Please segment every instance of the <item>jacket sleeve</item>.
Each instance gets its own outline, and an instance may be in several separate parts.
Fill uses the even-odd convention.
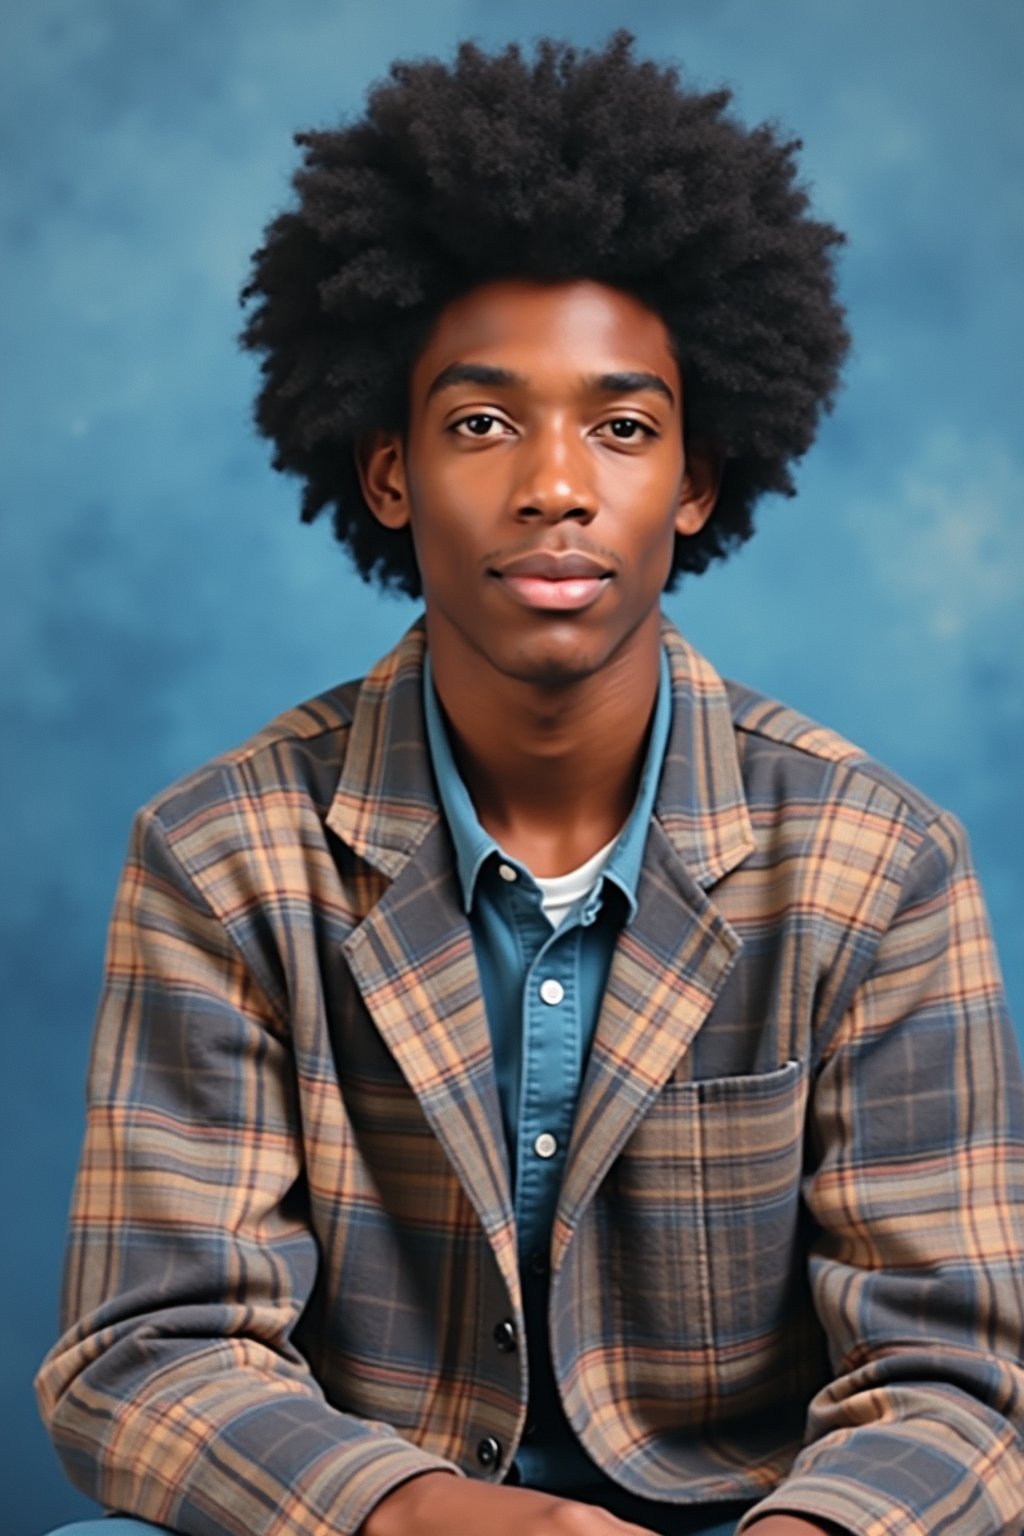
[[[810,1263],[813,1294],[830,1343],[834,1379],[810,1404],[807,1446],[787,1480],[750,1518],[775,1510],[828,1519],[861,1536],[927,1536],[944,1530],[959,1536],[1020,1536],[1024,1523],[1024,1107],[1019,1055],[1007,1014],[982,900],[959,824],[942,815],[931,824],[904,880],[901,899],[826,1046],[812,1101],[806,1202],[817,1233]]]
[[[155,815],[144,812],[137,819],[109,936],[106,978],[89,1071],[87,1130],[72,1206],[62,1299],[63,1335],[42,1366],[36,1383],[40,1407],[70,1478],[98,1503],[195,1536],[322,1536],[355,1531],[383,1494],[419,1471],[456,1468],[420,1451],[387,1426],[346,1416],[327,1401],[290,1336],[317,1277],[317,1247],[307,1216],[293,1055],[285,1009],[258,978],[173,852]]]

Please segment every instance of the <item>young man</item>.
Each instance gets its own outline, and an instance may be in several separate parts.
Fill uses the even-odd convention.
[[[957,823],[834,734],[719,677],[660,616],[660,592],[749,535],[755,498],[782,488],[830,398],[846,343],[829,260],[838,235],[809,217],[788,145],[726,117],[727,96],[689,94],[620,38],[594,56],[542,45],[534,62],[462,48],[455,65],[398,66],[354,127],[308,136],[296,207],[276,220],[256,261],[246,342],[265,356],[259,419],[283,468],[304,476],[307,520],[328,505],[359,569],[424,597],[425,616],[368,676],[300,708],[160,798],[138,818],[112,931],[66,1278],[65,1333],[39,1375],[42,1406],[71,1477],[105,1506],[192,1536],[427,1536],[660,1531],[1015,1536],[1024,1520],[1022,1082],[977,888]]]

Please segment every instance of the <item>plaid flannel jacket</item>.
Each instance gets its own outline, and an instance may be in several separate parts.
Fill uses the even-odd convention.
[[[577,1115],[551,1246],[550,1328],[555,1371],[568,1416],[588,1453],[613,1480],[645,1498],[683,1503],[745,1497],[872,1536],[1017,1534],[1024,1522],[1022,1077],[976,882],[958,824],[844,741],[778,705],[728,685],[666,624],[675,700],[672,733],[632,922],[619,938]],[[88,1128],[71,1218],[61,1338],[39,1372],[41,1406],[71,1479],[101,1503],[200,1536],[317,1536],[355,1531],[377,1500],[412,1473],[441,1466],[500,1480],[524,1430],[526,1351],[496,1347],[495,1323],[522,1321],[508,1167],[474,954],[424,744],[420,683],[424,638],[418,625],[367,677],[294,710],[139,813],[114,916],[89,1084]]]

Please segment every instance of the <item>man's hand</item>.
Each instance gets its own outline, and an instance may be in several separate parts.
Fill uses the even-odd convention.
[[[360,1536],[501,1536],[651,1536],[647,1529],[622,1521],[602,1509],[534,1490],[479,1482],[440,1472],[426,1472],[397,1487],[379,1503],[364,1523]],[[806,1527],[797,1521],[802,1533]]]
[[[360,1536],[474,1536],[485,1530],[488,1536],[651,1536],[647,1529],[621,1520],[600,1508],[530,1489],[472,1481],[442,1471],[421,1474],[396,1488],[380,1502],[364,1523]],[[825,1527],[796,1516],[775,1513],[757,1521],[750,1530],[758,1536],[829,1536],[836,1528]]]

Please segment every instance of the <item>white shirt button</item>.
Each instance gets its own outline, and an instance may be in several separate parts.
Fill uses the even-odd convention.
[[[533,1144],[533,1149],[536,1155],[543,1159],[548,1159],[555,1155],[559,1145],[554,1135],[548,1132],[538,1134]]]
[[[515,882],[518,878],[517,871],[505,862],[499,863],[498,870],[501,879],[509,883]]]
[[[548,978],[541,982],[539,990],[540,997],[546,1004],[554,1006],[562,1002],[565,994],[564,989],[560,982],[554,978]]]

